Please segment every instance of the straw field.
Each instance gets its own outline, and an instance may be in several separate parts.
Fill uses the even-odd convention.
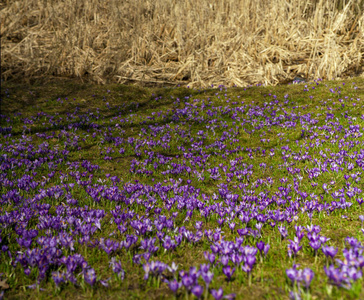
[[[1,80],[26,80],[46,78],[51,76],[74,77],[98,83],[118,82],[122,83],[131,82],[159,84],[177,84],[202,87],[221,84],[243,86],[259,83],[274,85],[292,80],[297,74],[309,79],[316,78],[329,79],[357,75],[363,72],[364,38],[364,0],[238,0],[102,0],[34,0],[4,1],[0,3],[1,35]]]

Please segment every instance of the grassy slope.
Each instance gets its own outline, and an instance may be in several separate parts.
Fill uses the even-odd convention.
[[[46,85],[27,85],[5,84],[1,92],[2,104],[2,114],[11,115],[18,112],[22,112],[22,117],[31,116],[41,111],[66,117],[67,113],[73,112],[78,105],[80,113],[98,109],[106,124],[112,118],[119,115],[137,114],[141,116],[173,108],[173,97],[181,99],[188,95],[192,99],[197,99],[196,104],[209,97],[215,104],[226,104],[225,99],[236,100],[239,95],[239,101],[260,105],[272,99],[269,94],[274,95],[280,100],[287,94],[299,107],[308,106],[303,112],[319,113],[327,106],[320,101],[334,98],[328,88],[334,88],[345,81],[348,88],[353,80],[348,80],[337,82],[325,82],[308,95],[315,96],[311,100],[303,90],[305,85],[297,85],[269,87],[231,88],[227,90],[210,89],[204,90],[177,88],[143,88],[135,86],[109,85],[100,86],[79,83],[69,80],[50,83]],[[38,293],[25,288],[26,285],[34,283],[18,271],[9,277],[10,291],[6,294],[9,299],[40,298],[75,298],[80,299],[93,297],[98,298],[149,298],[158,299],[171,297],[171,293],[164,283],[158,289],[150,283],[145,283],[142,279],[144,273],[142,268],[134,268],[128,261],[124,251],[121,259],[127,275],[125,281],[108,289],[100,287],[94,290],[88,288],[84,291],[70,286],[58,294],[52,292],[53,285],[49,282],[45,285],[46,291]],[[253,286],[249,288],[236,280],[231,283],[224,282],[224,275],[215,276],[214,282],[222,283],[226,292],[236,292],[239,298],[244,294],[245,299],[274,299],[287,297],[285,269],[293,265],[287,258],[286,243],[280,243],[279,235],[276,229],[265,227],[264,232],[265,242],[269,236],[271,247],[268,262],[255,266]],[[99,144],[87,140],[81,144],[82,150],[71,152],[70,160],[88,159],[101,166],[101,171],[123,177],[125,182],[137,179],[144,183],[153,184],[151,178],[128,174],[131,156],[116,157],[111,161],[104,161],[100,156]],[[331,238],[336,245],[342,246],[343,238],[354,234],[360,226],[358,215],[362,213],[358,207],[347,212],[349,219],[342,219],[338,213],[327,218],[315,217],[313,223],[323,226],[323,234]],[[209,248],[203,243],[192,248],[187,244],[178,248],[178,252],[172,255],[162,254],[158,258],[169,264],[173,261],[180,264],[180,269],[188,269],[191,264],[197,265],[205,262],[202,252]],[[312,287],[313,295],[318,299],[324,299],[326,292],[323,283],[326,279],[322,267],[324,263],[324,256],[320,256],[315,264],[311,252],[305,251],[298,259],[301,266],[310,267],[316,272]],[[81,248],[81,252],[96,270],[97,274],[105,278],[109,276],[109,271],[106,266],[108,260],[106,253],[96,254],[93,249]],[[266,136],[272,140],[268,145],[261,144],[259,136],[244,134],[241,139],[245,147],[265,146],[267,149],[287,143],[278,139],[274,131]],[[357,90],[349,89],[351,94],[343,94],[351,97],[364,99],[364,79],[355,78]],[[125,137],[136,137],[143,125],[136,123],[123,127]],[[208,193],[216,191],[217,187],[212,182],[202,185],[193,179],[192,183]],[[32,132],[52,132],[57,128],[47,128],[39,124],[32,128]],[[290,139],[289,146],[294,148],[295,139],[299,138],[299,132],[292,132],[287,134]],[[279,179],[283,176],[279,169],[274,167],[269,176]],[[257,158],[253,165],[266,161],[272,165],[278,165],[278,161]],[[19,122],[14,131],[17,138],[21,137],[23,124]],[[350,294],[335,290],[337,297],[350,297]],[[361,116],[362,110],[350,110],[351,116]],[[156,182],[164,180],[164,176],[157,173],[154,177]],[[193,132],[203,128],[202,124],[193,124]],[[225,228],[226,240],[233,239],[227,228]],[[172,147],[166,155],[175,155],[176,149]],[[345,111],[338,109],[337,116],[342,120],[340,114]],[[103,234],[109,230],[105,221]],[[59,142],[55,139],[48,142],[55,145]],[[305,224],[309,221],[302,218],[300,223]],[[102,208],[104,204],[102,202],[96,205]],[[303,163],[299,162],[296,167],[302,167]],[[288,232],[293,232],[291,223]],[[7,125],[2,118],[2,126]],[[359,295],[364,299],[364,291]],[[107,102],[112,109],[106,107]],[[183,217],[181,223],[175,225],[182,226]],[[160,101],[154,98],[162,97]],[[100,178],[105,176],[100,172]],[[154,124],[159,122],[149,121]]]

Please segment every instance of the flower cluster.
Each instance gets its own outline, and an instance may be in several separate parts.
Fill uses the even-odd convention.
[[[195,99],[191,96],[168,99],[171,109],[159,110],[160,97],[150,100],[152,109],[141,113],[139,104],[130,103],[115,107],[108,105],[101,109],[114,114],[102,114],[100,110],[84,112],[78,107],[66,114],[51,114],[39,112],[32,116],[18,114],[0,117],[6,126],[0,127],[0,267],[14,273],[39,286],[51,278],[59,290],[68,284],[86,286],[90,289],[100,285],[124,284],[133,268],[139,268],[146,281],[166,284],[176,296],[184,291],[197,297],[234,298],[229,289],[235,281],[249,286],[260,280],[256,271],[266,268],[273,249],[282,245],[287,251],[291,267],[286,272],[292,287],[292,297],[309,292],[315,273],[309,268],[298,269],[299,260],[306,253],[317,262],[321,258],[327,262],[324,268],[329,284],[339,288],[350,289],[355,281],[361,280],[364,263],[362,239],[347,237],[341,254],[337,240],[326,226],[326,222],[352,222],[354,230],[364,222],[363,215],[356,216],[362,207],[362,174],[364,166],[363,127],[359,118],[351,115],[360,99],[346,97],[317,101],[317,108],[297,103],[287,95],[282,99],[275,95],[266,94],[263,101],[245,103],[239,95],[232,99],[226,94],[217,92],[212,98]],[[200,253],[198,265],[193,262],[178,273],[176,264],[165,263],[188,252]],[[100,279],[106,271],[98,265],[98,261],[109,262],[110,279]],[[305,84],[304,93],[308,93],[323,83],[317,79],[310,88]],[[228,287],[222,286],[221,278]]]

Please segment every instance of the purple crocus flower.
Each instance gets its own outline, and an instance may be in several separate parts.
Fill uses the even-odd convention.
[[[298,265],[293,265],[293,267],[289,269],[286,269],[286,273],[287,277],[291,280],[293,284],[296,282],[300,281],[301,277],[301,271],[296,269]]]
[[[167,268],[170,272],[174,274],[178,269],[178,265],[174,262],[173,261],[171,266],[167,266]]]
[[[85,269],[83,273],[84,277],[84,279],[89,285],[93,286],[96,282],[96,273],[94,269],[92,268],[87,268],[89,269]]]
[[[247,228],[243,228],[241,229],[237,229],[237,231],[239,235],[240,236],[242,237],[248,235],[249,231]]]
[[[199,299],[200,299],[203,293],[203,287],[199,285],[196,285],[192,287],[191,292],[193,294]]]
[[[109,287],[109,283],[107,282],[112,278],[110,277],[104,280],[99,280],[99,282],[102,286],[107,287]]]
[[[199,270],[195,267],[190,267],[189,274],[191,278],[192,278],[194,282],[197,282],[197,280],[200,275],[200,270]]]
[[[284,239],[288,236],[288,232],[286,228],[284,227],[286,226],[279,226],[278,229],[281,235],[282,239]]]
[[[227,278],[229,282],[231,279],[231,278],[235,271],[235,268],[231,268],[230,266],[227,266],[223,267],[223,272]]]
[[[231,229],[232,233],[236,225],[234,222],[230,222],[229,225],[230,231]]]
[[[245,258],[245,263],[251,267],[253,267],[253,265],[254,265],[256,261],[256,257],[252,255],[247,255]]]
[[[302,270],[301,277],[302,281],[303,281],[306,288],[307,289],[308,289],[314,276],[314,272],[310,269],[308,268],[304,268],[306,269]]]
[[[220,227],[222,227],[226,220],[223,218],[219,218],[217,221]]]
[[[201,221],[196,221],[195,226],[195,227],[197,230],[201,230],[203,225],[203,222]]]
[[[252,255],[250,256],[255,256],[258,251],[257,248],[256,248],[252,246],[246,246],[241,249],[241,253],[245,255],[245,256]]]
[[[248,265],[246,262],[245,264],[241,266],[241,269],[248,274],[250,274],[252,270],[252,266]]]
[[[290,239],[290,244],[288,245],[288,249],[289,253],[291,251],[293,252],[295,257],[297,256],[298,251],[302,249],[302,246],[299,245],[299,241],[297,237],[295,237],[293,241],[291,240]]]
[[[150,271],[151,271],[151,267],[149,262],[147,262],[147,263],[143,265],[143,268],[145,272],[144,279],[144,280],[148,280]]]
[[[182,283],[186,288],[188,291],[194,283],[194,281],[189,275],[185,274],[186,275],[182,276]]]
[[[361,245],[361,244],[358,240],[353,237],[347,237],[346,236],[345,241],[350,247],[355,248],[360,247]]]
[[[242,254],[234,253],[233,253],[230,258],[234,265],[241,265],[239,264],[243,261],[244,257]]]
[[[315,241],[312,241],[308,244],[314,249],[315,253],[316,256],[317,251],[321,246],[321,241],[319,240]]]
[[[32,243],[32,239],[25,238],[21,237],[23,238],[17,238],[17,243],[18,241],[19,246],[24,247],[29,249]]]
[[[229,262],[229,256],[225,255],[223,255],[220,260],[222,265],[225,266],[227,266]]]
[[[299,243],[305,235],[304,231],[302,230],[298,230],[297,229],[296,234],[297,239],[298,237]]]
[[[268,252],[270,248],[270,245],[269,244],[265,244],[264,249],[263,247],[263,251],[266,258]]]
[[[27,276],[29,276],[31,272],[31,269],[29,268],[25,268],[24,270],[24,274]],[[56,280],[54,280],[56,284],[57,286]]]
[[[210,271],[209,271],[205,273],[203,272],[201,275],[201,276],[203,280],[206,284],[207,288],[208,286],[212,281],[214,275],[215,274]]]
[[[172,279],[174,280],[168,282],[168,285],[171,291],[175,294],[176,294],[178,290],[181,286],[182,284],[175,279]]]
[[[148,262],[149,262],[151,255],[151,253],[150,252],[146,252],[142,254],[142,257]]]
[[[257,249],[260,251],[261,255],[264,248],[265,244],[263,241],[262,241],[260,241],[256,243]]]
[[[211,244],[213,245],[210,245],[210,247],[213,253],[216,254],[219,252],[219,246],[215,244]]]
[[[332,284],[337,286],[341,286],[343,282],[344,278],[342,273],[340,269],[339,268],[335,268],[334,265],[331,265],[327,268],[325,265],[324,268],[325,272],[329,279]]]
[[[307,237],[310,240],[308,241],[314,242],[320,240],[320,235],[315,232],[309,233],[311,232],[308,232]]]
[[[210,267],[210,265],[208,264],[201,264],[200,267],[200,272],[203,273],[207,273],[209,271]]]
[[[252,276],[251,274],[253,267],[254,264],[256,260],[256,257],[250,254],[249,254],[243,259],[245,260],[245,264],[241,266],[241,269],[245,272],[247,273],[248,277],[248,281],[249,281],[248,285],[251,286],[251,280]]]
[[[221,300],[223,297],[223,290],[220,286],[219,290],[212,289],[211,291],[211,295],[213,296],[215,300]]]
[[[337,253],[338,252],[338,248],[334,248],[333,246],[322,246],[322,248],[321,249],[325,256],[328,257],[334,258],[334,257]]]
[[[324,236],[320,236],[319,239],[321,242],[321,244],[324,244],[330,240],[331,239]]]
[[[56,286],[58,286],[66,281],[65,274],[61,272],[52,272],[52,276],[54,283],[55,281]]]
[[[113,257],[109,263],[112,268],[113,272],[122,280],[124,280],[125,274],[125,272],[122,267],[120,261],[116,261],[115,257]]]
[[[255,226],[258,230],[259,231],[259,235],[263,226],[263,223],[258,222]]]
[[[211,264],[214,264],[216,256],[214,256],[216,255],[212,253],[208,253],[207,258]]]
[[[140,264],[141,262],[141,255],[139,254],[135,254],[132,259],[134,264]]]
[[[359,271],[358,269],[354,267],[351,267],[347,270],[347,274],[350,279],[354,281],[356,281],[362,277],[362,272],[359,268]]]

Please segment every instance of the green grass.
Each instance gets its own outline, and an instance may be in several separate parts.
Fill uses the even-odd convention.
[[[364,120],[360,118],[363,114],[364,78],[355,78],[355,90],[351,80],[307,83],[307,92],[304,84],[269,87],[190,89],[180,87],[170,88],[144,88],[136,86],[111,85],[97,86],[68,80],[28,86],[5,82],[1,91],[1,127],[12,126],[12,137],[0,136],[0,145],[13,145],[19,143],[24,135],[31,136],[35,148],[46,142],[49,149],[69,150],[68,161],[75,162],[89,161],[101,168],[92,172],[92,183],[111,185],[110,177],[117,175],[121,180],[117,185],[120,189],[131,183],[137,182],[152,186],[159,182],[167,186],[171,179],[181,179],[184,186],[191,179],[191,185],[200,190],[199,195],[205,194],[211,196],[218,193],[220,183],[226,183],[230,192],[243,195],[239,183],[245,183],[255,196],[267,190],[272,196],[280,186],[290,185],[297,176],[288,172],[287,167],[300,168],[302,179],[299,190],[318,195],[318,201],[329,202],[333,199],[323,190],[322,185],[334,180],[331,190],[337,190],[344,186],[347,170],[325,173],[313,180],[309,179],[305,170],[315,167],[314,158],[323,160],[319,153],[321,149],[329,158],[331,152],[337,153],[343,149],[351,153],[360,152],[363,144],[340,147],[340,139],[362,142],[363,138],[345,137],[345,131],[338,131],[332,136],[311,126],[323,126],[328,112],[333,114],[333,120],[346,128],[353,124],[358,124],[363,132]],[[152,278],[147,281],[143,280],[144,272],[142,267],[131,263],[131,257],[139,251],[136,246],[127,251],[123,249],[112,255],[119,258],[126,273],[124,282],[115,280],[109,266],[109,257],[104,251],[87,247],[76,242],[74,253],[81,253],[102,280],[111,277],[110,287],[66,284],[58,291],[50,276],[39,285],[44,291],[31,290],[25,287],[34,283],[38,273],[34,269],[29,277],[25,275],[20,264],[13,268],[6,254],[0,252],[0,277],[10,286],[5,291],[5,299],[44,299],[48,298],[107,299],[168,299],[174,297],[167,285]],[[213,270],[215,275],[210,287],[217,289],[222,285],[225,293],[236,293],[238,299],[288,299],[290,284],[285,272],[294,263],[287,255],[287,240],[293,238],[295,225],[307,225],[312,222],[305,213],[298,215],[298,220],[291,223],[284,222],[289,234],[282,242],[277,228],[264,224],[261,240],[269,243],[271,247],[266,259],[261,264],[258,257],[253,272],[252,285],[248,287],[248,279],[243,271],[237,270],[231,282],[227,282],[220,266]],[[237,141],[232,144],[226,143],[226,149],[234,150],[238,145],[245,148],[226,157],[216,148],[204,149],[205,153],[211,155],[199,166],[188,160],[184,160],[182,146],[186,149],[193,148],[196,141],[203,141],[203,146],[210,145],[230,129],[236,130],[237,121],[227,109],[247,105],[239,117],[246,118],[250,108],[271,105],[273,115],[279,103],[287,114],[294,112],[298,115],[311,114],[317,120],[317,124],[298,124],[290,129],[276,126],[257,128],[263,118],[259,115],[254,115],[255,124],[247,123],[238,132],[230,131]],[[161,174],[169,168],[165,165],[155,170],[152,162],[146,162],[145,169],[153,172],[152,176],[129,172],[132,160],[142,162],[149,158],[148,150],[170,158],[173,163],[186,165],[199,171],[223,164],[227,166],[232,159],[242,158],[242,162],[253,167],[254,172],[248,177],[228,182],[225,174],[220,169],[221,179],[215,182],[205,170],[205,181],[200,181],[192,174]],[[354,200],[353,205],[344,211],[337,210],[328,216],[325,212],[314,213],[312,223],[322,227],[321,234],[330,238],[329,244],[340,248],[337,257],[342,258],[345,237],[352,236],[363,242],[364,236],[360,231],[361,223],[357,217],[363,213],[362,207]],[[326,261],[322,251],[315,257],[306,237],[302,241],[303,247],[296,259],[301,268],[309,267],[316,273],[310,288],[312,299],[364,299],[363,278],[350,290],[334,287],[330,295],[323,267]],[[170,253],[159,250],[151,260],[159,260],[169,265],[174,261],[182,271],[206,262],[203,253],[210,250],[210,244],[204,237],[198,244],[189,244],[185,239],[176,250]],[[115,224],[109,224],[112,217],[110,210],[115,209],[116,203],[103,198],[100,202],[95,202],[81,185],[76,184],[71,193],[80,206],[88,205],[91,209],[104,209],[106,214],[93,238],[109,237],[117,229]],[[111,139],[116,137],[140,139],[151,134],[150,126],[159,127],[169,125],[172,135],[166,138],[166,129],[156,134],[155,141],[170,139],[169,148],[158,146],[151,149],[142,144],[138,156],[129,144],[116,145]],[[195,211],[191,221],[184,222],[187,210],[174,207],[170,212],[163,207],[163,213],[170,218],[174,210],[179,212],[174,225],[194,230],[193,224],[198,220],[204,221],[203,229],[213,229],[217,227],[217,216],[212,216],[206,220]],[[45,183],[45,188],[62,184],[62,173],[70,176],[63,181],[75,183],[75,179],[69,175],[72,170],[63,161],[54,167],[55,175]],[[19,250],[13,226],[3,229],[0,225],[3,245],[8,245],[12,253]],[[194,105],[193,112],[199,111],[204,120],[187,121],[186,116],[175,119],[176,110]],[[282,146],[289,146],[292,152],[306,151],[312,159],[298,160],[291,156],[284,165]],[[39,202],[51,204],[50,215],[57,216],[56,205],[66,205],[64,196],[58,199],[46,197]],[[226,240],[234,240],[238,236],[236,228],[241,228],[239,218],[234,218],[237,225],[232,233],[225,223],[222,229]],[[128,208],[141,215],[145,214],[146,208],[135,201],[127,206],[123,202],[122,209]],[[19,178],[28,172],[25,166],[19,166],[8,172],[9,178]],[[37,170],[34,180],[42,183],[51,171],[44,166]],[[213,107],[222,107],[218,115],[209,117],[202,105]],[[7,204],[0,207],[0,215],[16,210],[17,206]],[[206,120],[218,119],[215,129],[206,128]],[[182,299],[193,299],[194,295],[186,295],[182,287],[177,296]],[[27,198],[34,196],[36,191],[19,190],[21,195]],[[243,244],[254,246],[259,239],[248,237]],[[28,228],[35,228],[39,220],[35,217],[28,222]],[[259,178],[274,180],[272,184],[256,184]],[[327,140],[316,147],[309,147],[317,138]],[[273,204],[266,209],[280,209],[284,211],[285,205]],[[263,150],[268,154],[272,148],[276,151],[274,157],[263,155]],[[119,233],[110,237],[119,241],[125,237]],[[330,89],[342,89],[341,95],[333,94]],[[190,137],[181,137],[180,131],[190,132]],[[361,167],[356,166],[350,173],[362,172]],[[363,181],[359,180],[354,186],[363,189]],[[33,124],[24,124],[24,118],[33,119]],[[255,228],[256,220],[251,220],[248,227]],[[1,195],[10,189],[1,185]],[[205,138],[199,137],[199,130],[205,131]],[[162,207],[163,200],[159,198],[155,204]],[[284,176],[288,181],[284,185],[279,181]],[[80,123],[84,124],[76,130],[71,128]],[[118,152],[121,146],[126,150],[122,155]],[[117,123],[119,128],[111,131],[107,127],[114,128]],[[35,118],[40,111],[46,113]],[[47,140],[38,134],[48,135]],[[111,160],[104,160],[105,155],[109,156]],[[267,165],[265,169],[261,167],[262,162]],[[134,233],[129,226],[128,234]],[[6,154],[2,147],[0,155]],[[115,152],[105,153],[109,149]]]

